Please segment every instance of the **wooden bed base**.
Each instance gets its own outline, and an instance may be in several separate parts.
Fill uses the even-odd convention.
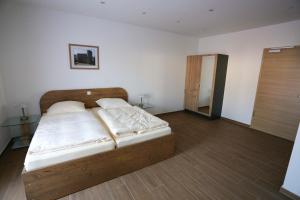
[[[45,168],[27,172],[23,169],[22,176],[26,192],[27,200],[50,200],[57,199],[84,189],[104,182],[109,180],[145,167],[171,157],[175,151],[175,143],[174,134],[173,134],[159,138],[121,148],[106,152],[74,160],[51,166]]]
[[[166,159],[172,156],[175,151],[175,136],[173,132],[172,134],[155,139],[105,152],[62,163],[31,171],[22,170],[22,178],[24,183],[27,200],[54,200],[104,182],[139,169]],[[40,104],[42,113],[46,111],[48,107],[60,100],[80,100],[87,103],[88,107],[94,106],[94,102],[99,96],[112,97],[120,97],[127,100],[127,92],[121,88],[111,88],[103,89],[98,89],[71,90],[59,91],[51,91],[42,96]],[[87,90],[92,90],[92,98],[78,97],[78,95],[85,95]]]

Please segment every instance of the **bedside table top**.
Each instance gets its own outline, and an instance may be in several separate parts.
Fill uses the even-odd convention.
[[[39,115],[29,115],[27,120],[22,120],[21,121],[20,116],[16,117],[10,117],[5,120],[0,126],[3,127],[15,126],[20,125],[35,123],[39,122],[41,116]]]
[[[137,106],[143,109],[148,109],[153,108],[153,105],[147,103],[143,104],[142,105],[140,104],[135,104],[135,106]]]

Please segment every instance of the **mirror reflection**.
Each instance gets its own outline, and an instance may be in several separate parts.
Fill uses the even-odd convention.
[[[210,110],[212,100],[213,84],[214,73],[215,63],[215,57],[216,56],[213,55],[209,56],[203,56],[202,59],[201,71],[200,80],[199,94],[198,103],[198,112],[205,114],[210,115]]]

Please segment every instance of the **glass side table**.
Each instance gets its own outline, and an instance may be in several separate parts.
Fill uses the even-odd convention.
[[[147,103],[143,104],[142,105],[140,104],[135,104],[135,106],[137,106],[143,109],[148,109],[153,108],[153,105]]]
[[[17,127],[19,126],[21,131],[21,135],[17,137],[14,138],[13,141],[12,149],[15,149],[24,147],[28,147],[31,141],[32,136],[34,133],[36,129],[41,116],[39,115],[30,115],[28,119],[26,120],[21,120],[20,117],[11,117],[6,119],[1,125],[1,127]]]

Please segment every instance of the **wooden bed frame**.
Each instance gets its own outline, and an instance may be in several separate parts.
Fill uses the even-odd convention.
[[[27,200],[54,200],[104,182],[109,180],[145,167],[171,157],[175,151],[175,138],[173,132],[172,134],[140,143],[120,148],[110,151],[93,155],[31,171],[27,172],[24,168],[22,174]],[[60,90],[46,92],[40,99],[40,105],[41,113],[45,113],[50,106],[56,102],[69,100],[80,101],[85,103],[86,108],[97,107],[96,100],[106,97],[115,97],[122,98],[127,101],[128,97],[127,92],[121,88],[101,88],[97,89]],[[90,91],[90,95],[86,94]]]

